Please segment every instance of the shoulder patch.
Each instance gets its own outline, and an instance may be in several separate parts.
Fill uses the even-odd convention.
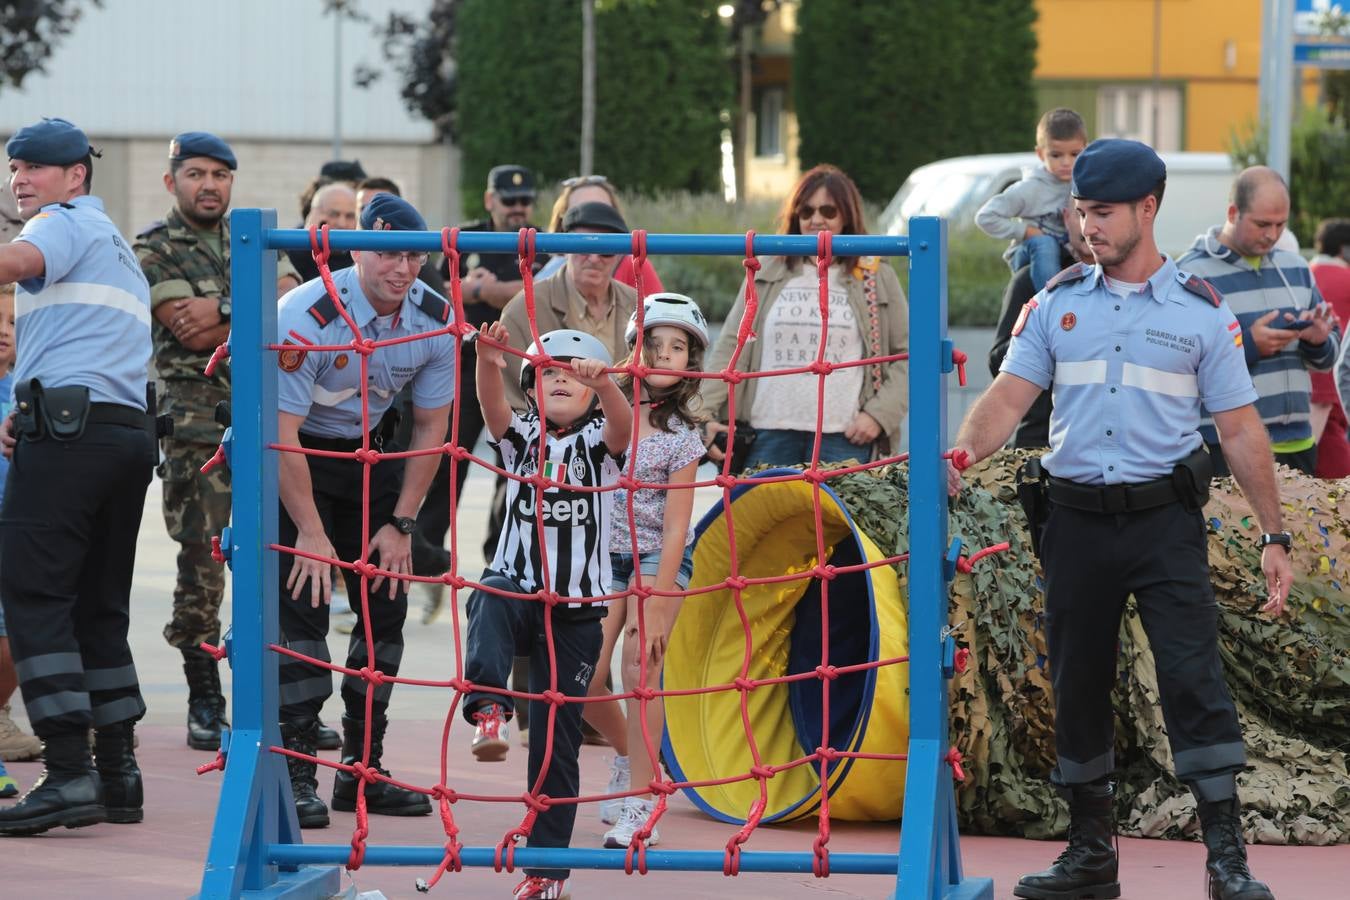
[[[1061,285],[1072,283],[1086,278],[1090,272],[1092,268],[1081,262],[1073,265],[1061,271],[1046,282],[1044,289],[1048,294]]]
[[[154,221],[140,232],[135,235],[137,239],[148,237],[153,232],[167,226],[164,219]]]
[[[1039,307],[1037,301],[1033,298],[1024,304],[1010,334],[1015,337],[1019,335],[1024,328],[1031,313]]]
[[[308,312],[317,322],[321,328],[326,326],[337,319],[340,315],[335,302],[330,295],[326,293],[310,307]]]
[[[1216,308],[1222,306],[1222,294],[1212,285],[1202,278],[1179,270],[1176,281],[1187,291],[1201,298]]]
[[[452,308],[450,303],[443,297],[429,288],[423,286],[421,292],[422,296],[416,305],[426,314],[436,321],[444,325],[449,323]]]

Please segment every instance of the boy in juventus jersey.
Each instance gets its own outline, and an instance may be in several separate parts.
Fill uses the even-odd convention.
[[[632,409],[605,369],[612,364],[608,351],[594,336],[576,330],[555,330],[544,335],[526,351],[547,356],[543,363],[522,365],[519,379],[532,408],[524,414],[514,412],[506,399],[501,371],[509,332],[500,322],[482,326],[477,355],[477,391],[486,427],[509,472],[505,520],[494,559],[467,603],[468,621],[466,676],[476,688],[465,697],[464,716],[477,727],[471,750],[480,761],[503,761],[509,746],[506,723],[513,715],[513,700],[504,692],[515,655],[530,656],[530,720],[540,725],[530,730],[528,774],[530,789],[555,799],[578,796],[578,754],[581,741],[581,706],[563,702],[554,709],[542,696],[547,691],[578,698],[585,696],[602,646],[601,622],[609,600],[589,600],[610,594],[609,527],[612,490],[622,473],[632,427]],[[528,842],[531,847],[564,847],[569,845],[577,806],[564,802],[539,813]],[[568,870],[528,870],[516,897],[559,897]],[[544,767],[551,719],[554,747]]]

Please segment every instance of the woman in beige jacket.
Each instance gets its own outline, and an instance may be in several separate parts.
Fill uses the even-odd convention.
[[[837,364],[907,352],[908,348],[908,308],[896,274],[887,261],[873,257],[836,258],[830,267],[828,333],[822,334],[817,259],[773,257],[754,275],[759,302],[753,323],[754,340],[743,349],[736,366],[741,372],[762,372],[803,367],[815,363],[823,336],[826,342],[825,361]],[[744,465],[786,465],[810,461],[817,428],[821,434],[820,461],[867,460],[898,448],[901,424],[907,408],[907,360],[835,369],[825,377],[823,403],[819,402],[820,376],[809,373],[741,380],[734,390],[738,426],[749,424],[756,435]],[[779,233],[814,235],[826,229],[837,235],[867,233],[858,188],[847,175],[834,166],[819,165],[804,174],[782,208]],[[744,315],[746,286],[744,282],[707,364],[707,371],[726,369],[735,348],[738,327]],[[712,419],[704,428],[707,441],[726,429],[728,384],[722,380],[704,379],[701,397]],[[719,461],[722,453],[713,445],[709,457]]]

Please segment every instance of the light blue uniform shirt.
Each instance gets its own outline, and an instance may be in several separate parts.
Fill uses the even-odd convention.
[[[304,351],[304,345],[342,345],[353,341],[352,330],[333,304],[321,279],[314,279],[288,292],[279,302],[279,343],[295,346],[278,352],[278,393],[280,411],[306,417],[300,431],[319,437],[357,439],[363,435],[360,388],[361,358],[355,351]],[[401,389],[411,381],[413,405],[422,408],[437,408],[454,400],[456,368],[453,336],[443,334],[379,348],[369,358],[369,428],[374,429]],[[332,273],[338,294],[365,339],[387,340],[444,329],[453,315],[447,301],[419,280],[414,282],[397,314],[382,322],[361,290],[356,266]]]
[[[1225,411],[1255,402],[1258,398],[1246,366],[1238,323],[1226,305],[1217,306],[1183,286],[1190,277],[1168,259],[1147,282],[1142,292],[1122,298],[1107,288],[1100,265],[1087,268],[1087,276],[1041,292],[1027,304],[1000,370],[1053,391],[1054,406],[1050,422],[1051,453],[1045,458],[1046,469],[1056,477],[1091,485],[1146,482],[1169,474],[1176,463],[1198,447],[1201,401],[1210,411]]]
[[[145,410],[148,365],[152,349],[149,288],[133,250],[104,212],[101,199],[79,195],[66,204],[47,204],[29,221],[15,240],[29,242],[44,255],[44,275],[19,282],[16,292],[16,384],[36,378],[47,388],[81,385],[89,388],[91,402],[114,403]]]

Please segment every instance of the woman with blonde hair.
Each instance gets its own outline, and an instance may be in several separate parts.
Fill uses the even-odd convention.
[[[552,208],[547,231],[555,233],[561,231],[563,218],[569,210],[586,203],[598,202],[611,206],[622,216],[623,212],[616,190],[604,175],[587,175],[566,179],[561,183],[562,189]],[[631,255],[625,254],[619,257],[612,277],[620,282],[636,289],[636,279]],[[659,293],[665,289],[649,258],[643,262],[643,294]],[[537,273],[536,280],[541,280],[557,273],[565,263],[565,255],[557,254]]]

